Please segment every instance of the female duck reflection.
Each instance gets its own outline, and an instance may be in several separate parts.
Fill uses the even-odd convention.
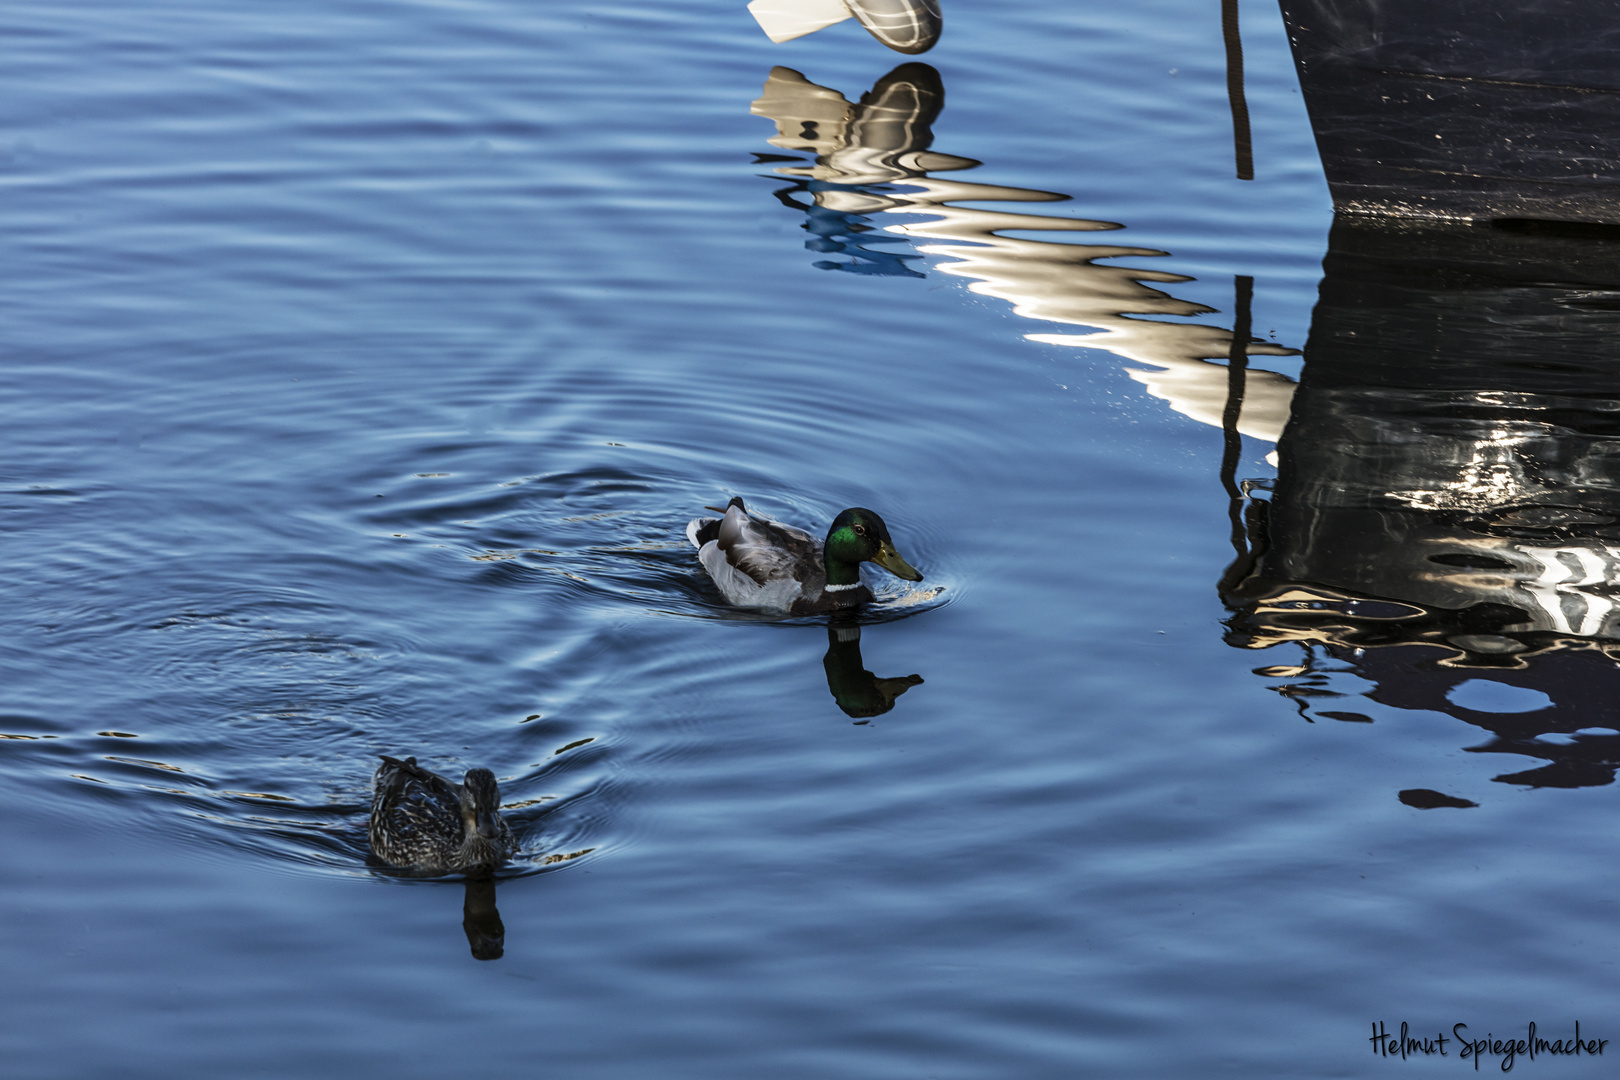
[[[473,957],[479,960],[492,960],[502,958],[504,951],[504,925],[496,906],[494,878],[487,873],[467,878],[465,888],[463,928]]]

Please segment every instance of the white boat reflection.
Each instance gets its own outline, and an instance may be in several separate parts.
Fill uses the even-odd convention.
[[[1114,264],[1103,260],[1165,256],[1159,249],[1069,242],[1069,234],[1119,230],[1119,225],[1103,221],[969,207],[965,203],[1052,203],[1069,199],[1060,193],[979,183],[935,174],[972,170],[980,161],[933,151],[931,125],[945,103],[938,72],[925,64],[909,62],[886,75],[856,103],[786,67],[773,69],[751,111],[776,122],[770,145],[814,160],[778,165],[774,172],[797,182],[778,196],[809,214],[813,250],[849,254],[851,263],[821,262],[817,266],[867,273],[915,275],[903,256],[876,250],[873,243],[906,239],[941,272],[973,280],[971,291],[1006,301],[1023,318],[1087,329],[1084,333],[1031,332],[1031,341],[1104,350],[1135,364],[1126,373],[1177,412],[1204,423],[1222,427],[1231,388],[1226,360],[1234,351],[1232,330],[1202,323],[1162,321],[1210,314],[1212,309],[1153,287],[1191,280],[1182,275]],[[1274,443],[1288,420],[1295,383],[1280,373],[1252,367],[1248,372],[1235,430]],[[1294,356],[1296,349],[1248,340],[1242,356]],[[1062,234],[1064,239],[1025,239],[1004,235],[1014,231]],[[885,215],[927,219],[881,222]],[[808,193],[808,204],[792,197]]]

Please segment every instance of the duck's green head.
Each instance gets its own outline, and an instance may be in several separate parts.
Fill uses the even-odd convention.
[[[828,584],[852,584],[859,581],[858,564],[870,560],[900,578],[911,581],[923,581],[923,575],[910,565],[896,550],[882,518],[873,511],[863,508],[850,508],[841,512],[830,526],[825,543],[825,557]]]
[[[476,834],[486,839],[494,838],[499,832],[497,823],[500,798],[495,775],[488,768],[474,768],[467,772],[463,782],[461,796],[461,813],[468,835]]]

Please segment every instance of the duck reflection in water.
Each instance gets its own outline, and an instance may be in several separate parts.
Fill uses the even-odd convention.
[[[838,706],[845,714],[863,723],[892,709],[898,697],[924,681],[920,675],[914,674],[899,677],[881,678],[865,669],[860,647],[861,626],[852,620],[836,619],[828,623],[828,649],[824,657],[824,666],[829,690]]]
[[[495,881],[490,874],[479,874],[468,878],[465,884],[463,928],[474,958],[480,960],[500,959],[504,953],[504,925],[496,906]]]
[[[1280,470],[1271,496],[1252,483],[1239,506],[1238,555],[1219,587],[1230,611],[1228,643],[1253,650],[1293,641],[1304,647],[1303,663],[1258,669],[1308,717],[1368,722],[1344,700],[1353,692],[1394,709],[1439,711],[1491,732],[1492,739],[1470,751],[1522,755],[1545,763],[1494,779],[1539,788],[1611,784],[1620,760],[1620,363],[1620,243],[1604,229],[1520,225],[1425,227],[1336,221],[1292,415],[1279,446]],[[1421,789],[1401,794],[1414,807],[1469,804]]]

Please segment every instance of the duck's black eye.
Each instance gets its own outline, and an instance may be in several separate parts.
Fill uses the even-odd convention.
[[[857,535],[864,536],[866,535],[867,531],[864,525],[856,524],[854,530]]]

